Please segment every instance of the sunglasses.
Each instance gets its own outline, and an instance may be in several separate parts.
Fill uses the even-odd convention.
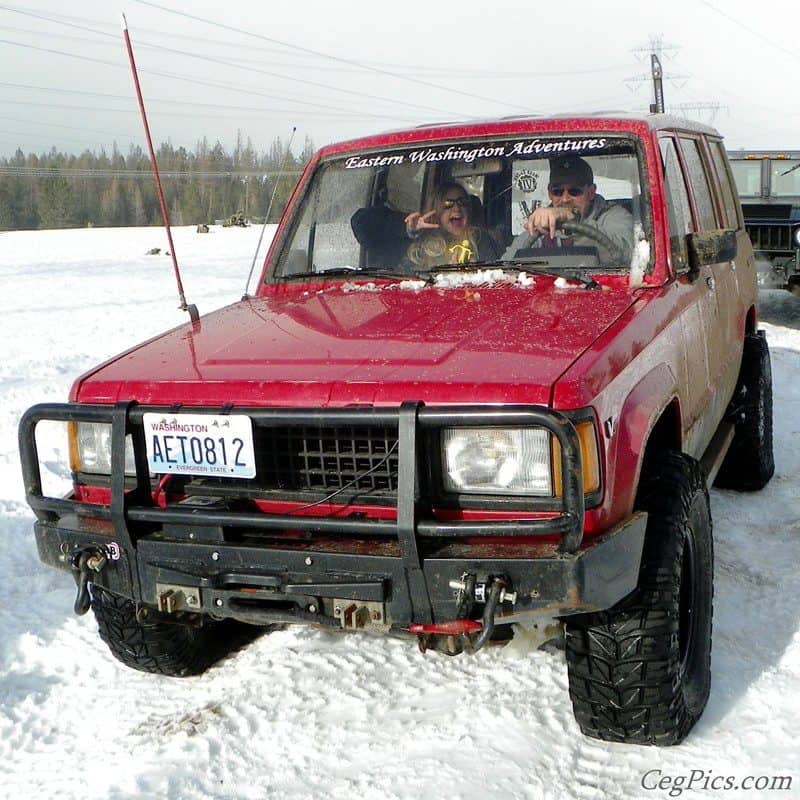
[[[454,199],[450,198],[442,200],[441,203],[442,208],[447,210],[452,208],[457,205],[461,208],[468,208],[471,204],[469,197],[459,197]]]
[[[549,193],[556,197],[561,197],[565,191],[572,197],[577,197],[582,196],[585,192],[585,187],[577,186],[571,186],[567,187],[556,185],[548,187]]]

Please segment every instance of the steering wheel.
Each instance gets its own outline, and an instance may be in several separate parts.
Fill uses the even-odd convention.
[[[566,233],[580,235],[591,239],[608,251],[612,259],[616,262],[624,263],[627,259],[625,254],[621,247],[617,244],[608,236],[593,225],[575,221],[563,221],[557,226]]]

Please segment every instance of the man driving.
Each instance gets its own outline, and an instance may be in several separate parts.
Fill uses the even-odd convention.
[[[583,159],[577,156],[561,156],[551,160],[548,186],[549,206],[542,206],[533,211],[525,222],[525,231],[516,237],[504,254],[504,259],[513,259],[518,250],[528,247],[549,247],[588,246],[597,248],[600,260],[604,264],[614,263],[627,265],[630,261],[633,243],[633,217],[623,206],[609,204],[597,191],[591,166]],[[557,231],[564,222],[577,222],[595,228],[615,245],[619,252],[612,252],[598,239],[581,233],[557,235]]]

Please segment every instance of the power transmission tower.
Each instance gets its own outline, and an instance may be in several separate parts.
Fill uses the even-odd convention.
[[[669,106],[669,111],[683,118],[688,118],[688,112],[701,112],[708,113],[708,123],[713,125],[715,119],[718,112],[723,109],[727,110],[727,106],[724,106],[717,102],[699,102],[695,103],[681,103]]]
[[[708,123],[712,125],[718,112],[726,107],[717,102],[702,102],[670,104],[669,108],[665,106],[663,89],[663,80],[669,80],[671,84],[677,88],[682,88],[691,76],[663,72],[661,62],[663,58],[670,58],[679,48],[673,45],[665,44],[661,35],[651,35],[648,45],[639,47],[631,50],[640,61],[649,55],[651,66],[650,74],[645,73],[628,78],[625,82],[634,90],[639,88],[630,84],[640,84],[648,81],[652,82],[654,102],[650,104],[650,113],[662,113],[668,111],[684,118],[688,118],[688,112],[700,112],[708,115]]]
[[[665,78],[678,88],[684,85],[688,79],[689,75],[664,74],[661,63],[663,57],[670,58],[672,54],[678,50],[677,46],[665,44],[661,35],[651,35],[649,44],[631,50],[640,61],[645,55],[649,56],[651,67],[650,73],[643,73],[629,78],[624,81],[633,90],[639,88],[630,86],[632,84],[640,84],[648,81],[652,81],[654,102],[650,104],[650,113],[664,113],[665,109],[663,86],[663,79]]]

